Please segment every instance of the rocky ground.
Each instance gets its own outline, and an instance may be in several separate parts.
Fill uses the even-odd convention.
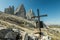
[[[30,35],[30,34],[32,35],[40,30],[34,28],[34,26],[36,26],[35,22],[34,21],[30,21],[23,18],[22,17],[18,17],[19,16],[11,15],[11,14],[5,14],[5,13],[0,14],[0,31],[1,29],[6,29],[6,28],[14,28],[15,29],[21,30],[22,34],[23,34],[26,32]],[[53,30],[52,28],[43,28],[42,31],[44,34],[45,37],[44,38],[46,38],[48,40],[47,38],[50,37],[52,38],[52,40],[60,40],[60,36],[59,36],[60,32],[59,29],[55,28]],[[47,38],[46,38],[47,37]],[[42,40],[43,40],[43,39]]]

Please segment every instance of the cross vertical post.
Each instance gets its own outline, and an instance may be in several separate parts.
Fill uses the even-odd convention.
[[[40,17],[39,10],[40,9],[37,9],[38,17],[38,21],[39,29],[40,31],[40,18],[39,15]]]
[[[39,27],[38,25],[40,33],[40,39],[41,37],[41,32],[40,23],[40,19],[39,15],[40,17],[39,10],[40,9],[37,9],[38,19],[38,23]]]

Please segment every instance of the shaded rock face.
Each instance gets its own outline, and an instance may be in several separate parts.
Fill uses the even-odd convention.
[[[5,8],[4,12],[10,14],[14,14],[14,6],[10,6],[7,8]]]
[[[5,40],[5,39],[8,40],[17,40],[15,39],[19,40],[17,38],[17,36],[19,33],[12,31],[14,30],[8,29],[3,29],[1,30],[0,31],[0,39]]]
[[[14,14],[21,17],[26,18],[26,11],[23,4],[21,4],[21,6],[17,8]]]
[[[32,18],[34,15],[35,17],[35,15],[32,9],[30,9],[30,10],[26,15],[27,19],[30,20],[34,20],[36,19]]]
[[[0,31],[0,37],[2,37],[3,38],[6,34],[7,33],[13,30],[7,29],[3,29],[1,30]]]

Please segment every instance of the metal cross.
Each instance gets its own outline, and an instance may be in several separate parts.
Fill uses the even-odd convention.
[[[38,22],[40,33],[39,32],[40,36],[41,38],[41,32],[40,21],[40,17],[44,17],[48,15],[40,15],[39,13],[39,9],[37,9],[37,12],[38,16],[34,16],[31,18],[38,18]]]

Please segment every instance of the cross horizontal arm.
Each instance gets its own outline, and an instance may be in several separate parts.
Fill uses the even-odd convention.
[[[39,16],[33,16],[32,18],[44,17],[48,15],[41,15]]]

